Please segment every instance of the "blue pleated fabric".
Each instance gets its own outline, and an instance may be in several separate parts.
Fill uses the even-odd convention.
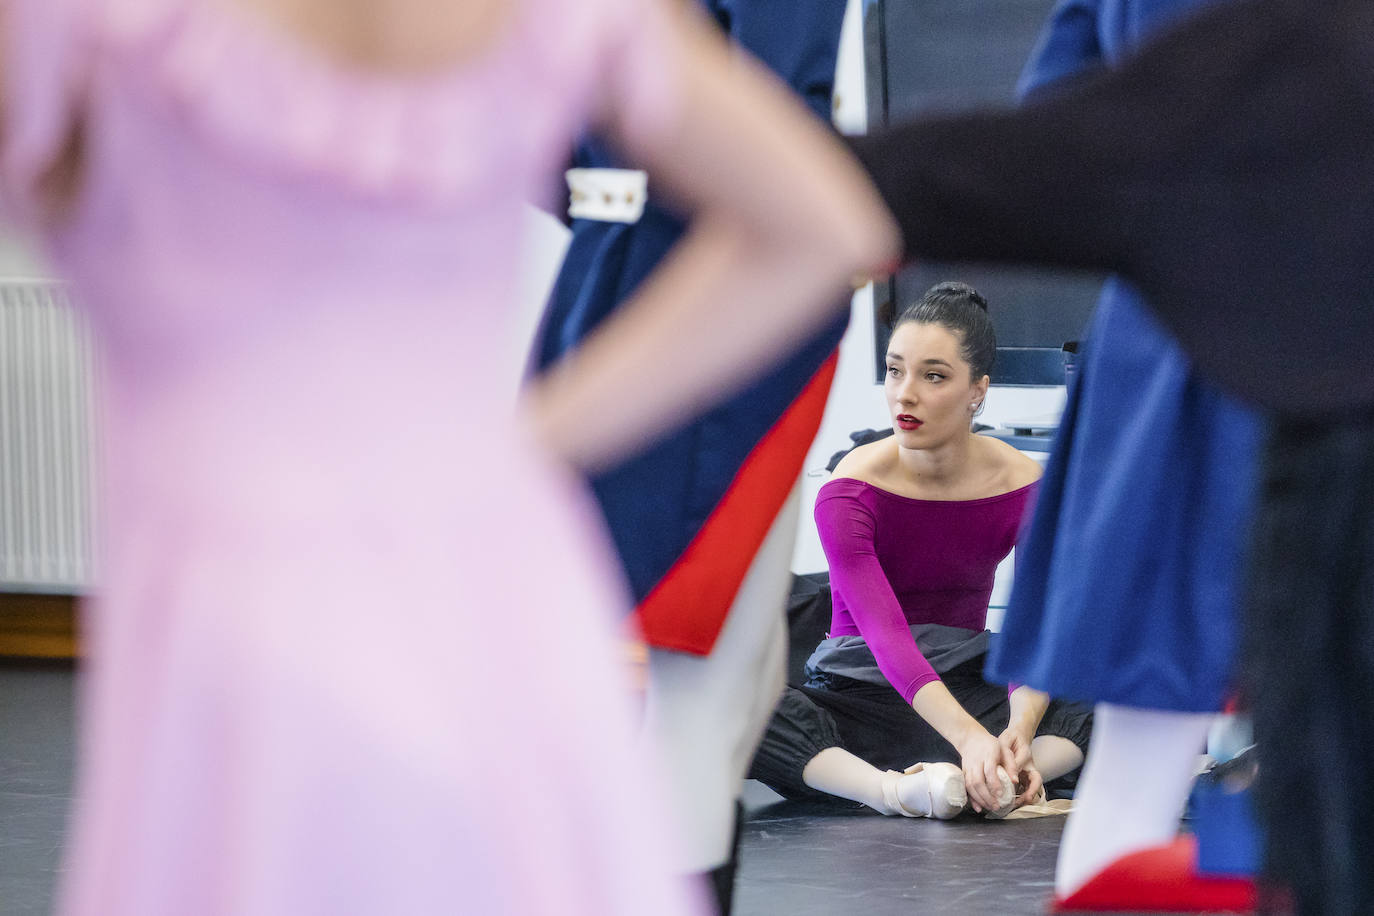
[[[990,679],[1028,684],[1062,698],[1183,711],[1217,711],[1233,687],[1238,609],[1264,429],[1259,414],[1201,379],[1131,286],[1115,277],[1105,284],[1028,528],[1018,546],[1016,577],[1003,628],[989,657]],[[1194,0],[1070,0],[1057,6],[1022,80],[1022,93],[1045,91],[1057,80],[1091,67],[1112,64],[1151,31],[1202,5]]]

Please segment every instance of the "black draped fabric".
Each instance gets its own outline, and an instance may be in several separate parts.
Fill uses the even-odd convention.
[[[801,774],[809,761],[828,747],[840,747],[880,769],[904,769],[915,762],[961,762],[956,749],[917,714],[888,683],[878,684],[832,674],[798,687],[787,686],[771,718],[748,774],[787,798],[836,799],[806,785]],[[1007,688],[983,680],[983,653],[941,674],[942,680],[961,707],[994,736],[1007,728],[1010,711]],[[1035,733],[1067,738],[1087,754],[1092,728],[1092,708],[1081,704],[1052,700]],[[1051,797],[1070,796],[1080,773],[1075,769],[1045,786]]]
[[[1334,412],[1374,401],[1374,370],[1368,368],[1374,335],[1374,6],[1368,0],[1245,0],[1202,12],[1159,38],[1118,69],[1094,75],[1021,109],[921,120],[852,142],[898,219],[910,258],[992,259],[1117,271],[1133,279],[1202,371],[1245,399],[1288,413]]]

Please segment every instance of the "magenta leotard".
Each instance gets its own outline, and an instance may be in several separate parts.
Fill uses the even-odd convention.
[[[908,703],[922,686],[940,678],[912,640],[910,625],[929,623],[983,630],[997,566],[1011,551],[1036,485],[985,498],[965,501],[940,501],[904,497],[860,480],[835,479],[820,488],[814,515],[830,569],[833,597],[831,636],[860,635],[866,640],[883,674]]]

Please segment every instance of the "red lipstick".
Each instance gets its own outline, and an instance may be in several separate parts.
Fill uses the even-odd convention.
[[[895,418],[897,426],[904,430],[915,430],[919,428],[923,425],[922,421],[909,414],[900,414]]]

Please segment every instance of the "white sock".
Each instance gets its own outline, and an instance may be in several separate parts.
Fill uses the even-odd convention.
[[[1213,715],[1209,714],[1180,713],[1099,703],[1095,708],[1092,739],[1060,847],[1056,877],[1056,892],[1063,898],[1074,892],[1111,862],[1127,854],[1173,840]]]

